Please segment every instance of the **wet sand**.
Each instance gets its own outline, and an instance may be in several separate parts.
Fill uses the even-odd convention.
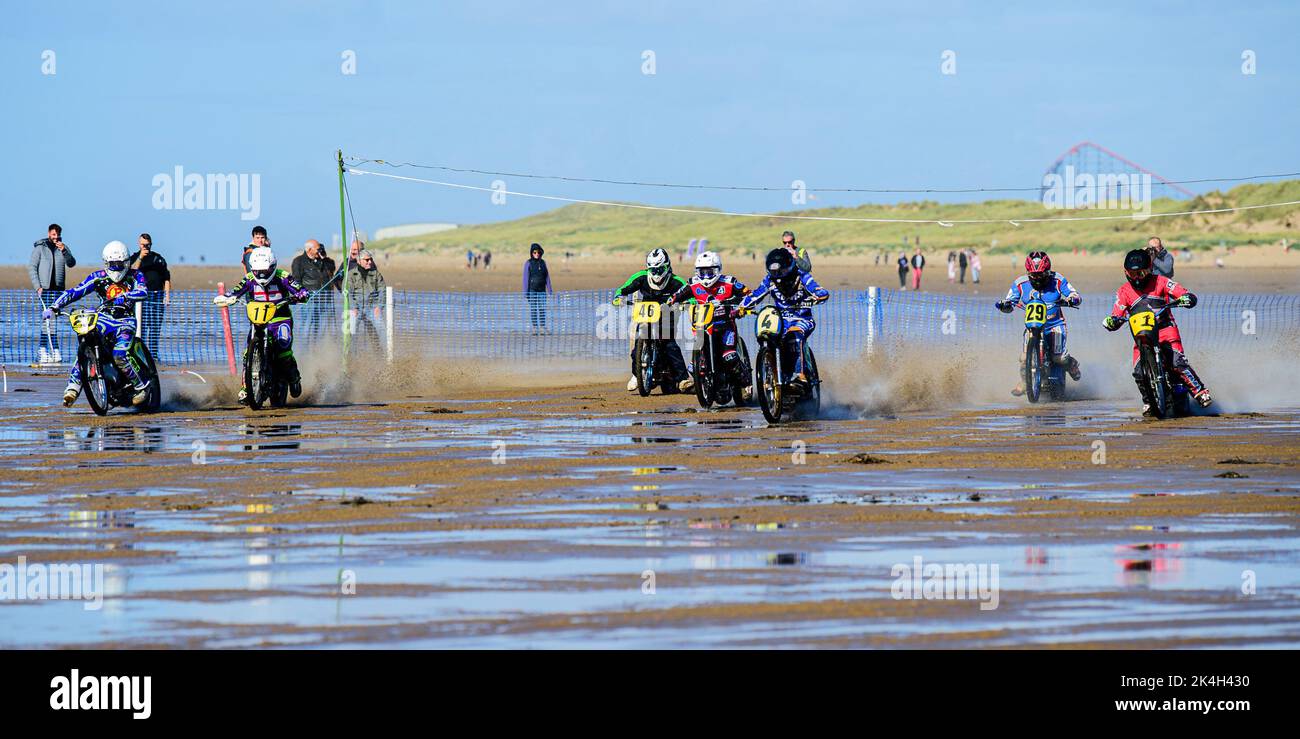
[[[230,403],[231,385],[220,377],[168,376],[177,397],[157,416],[93,416],[82,402],[70,412],[56,407],[57,378],[11,375],[0,405],[11,420],[0,434],[0,560],[103,563],[109,596],[98,613],[73,602],[22,602],[0,606],[2,646],[801,647],[1109,647],[1296,646],[1300,635],[1300,408],[1162,421],[1141,420],[1126,398],[866,414],[852,407],[827,408],[823,419],[769,428],[756,409],[699,409],[692,395],[636,397],[612,373],[580,386],[561,374],[533,377],[528,390],[498,377],[368,401],[317,396],[311,405],[253,412]],[[998,565],[997,607],[984,611],[976,599],[894,598],[896,566],[923,563]]]

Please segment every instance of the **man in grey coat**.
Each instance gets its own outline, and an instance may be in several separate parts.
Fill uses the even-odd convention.
[[[1147,250],[1151,255],[1153,273],[1172,279],[1174,275],[1174,255],[1166,250],[1159,237],[1153,236],[1147,241]]]
[[[62,228],[57,224],[49,224],[46,238],[35,242],[28,266],[29,275],[42,309],[59,297],[66,288],[66,270],[76,265],[75,257],[61,238]],[[43,363],[62,363],[57,334],[51,322],[47,321],[44,330],[46,338],[39,351],[39,361]]]
[[[355,266],[349,276],[349,308],[356,321],[354,332],[365,342],[369,353],[378,356],[380,349],[380,337],[373,321],[378,319],[380,311],[385,305],[385,280],[377,267],[372,253],[366,249],[359,249]]]

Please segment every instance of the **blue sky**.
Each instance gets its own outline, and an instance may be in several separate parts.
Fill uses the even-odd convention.
[[[153,207],[155,175],[170,172],[259,174],[261,217],[280,251],[295,251],[307,237],[328,239],[340,229],[333,150],[369,157],[486,169],[710,184],[911,187],[1034,186],[1055,157],[1079,140],[1094,140],[1172,179],[1300,171],[1298,3],[1057,3],[669,2],[665,3],[365,2],[90,3],[52,2],[7,4],[0,30],[0,80],[8,110],[0,120],[7,170],[0,262],[23,262],[50,220],[65,225],[65,241],[93,260],[104,242],[150,230],[164,255],[212,261],[239,252],[252,226],[235,210],[158,210]],[[361,229],[418,221],[478,222],[511,219],[555,206],[518,197],[493,206],[489,195],[357,177],[349,185]],[[757,211],[790,210],[789,194],[667,191],[507,180],[509,188],[559,195]],[[908,199],[904,196],[823,195],[808,206]],[[957,75],[940,74],[941,53],[956,51]],[[1241,74],[1241,54],[1255,51],[1258,74]],[[487,187],[493,177],[429,175]],[[656,74],[642,75],[642,51],[655,51]],[[356,53],[356,75],[342,74],[344,50]],[[55,51],[55,75],[42,74],[42,53]]]

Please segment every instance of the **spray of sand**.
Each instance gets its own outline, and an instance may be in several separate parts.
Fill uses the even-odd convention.
[[[968,408],[973,406],[1028,402],[1009,393],[1018,378],[1018,346],[996,347],[965,343],[945,346],[893,345],[851,361],[828,361],[823,368],[823,389],[829,406],[857,415],[875,415],[901,412]],[[1274,342],[1263,341],[1228,348],[1189,345],[1189,360],[1211,389],[1216,401],[1210,412],[1249,412],[1294,408],[1300,395],[1300,377],[1293,358],[1300,352],[1300,339],[1290,334]],[[1068,400],[1106,399],[1138,406],[1141,400],[1131,375],[1131,345],[1126,336],[1116,335],[1113,342],[1081,345],[1073,340],[1070,348],[1080,363],[1083,376],[1081,382],[1068,381]]]
[[[381,355],[353,353],[344,369],[338,345],[319,344],[296,353],[303,380],[303,396],[289,401],[289,406],[302,406],[365,403],[470,395],[477,391],[529,390],[615,382],[624,374],[605,363],[595,365],[581,360],[538,360],[522,363],[512,359],[466,358],[448,358],[410,354],[397,355],[390,363]],[[171,378],[164,385],[164,409],[175,411],[235,407],[242,379],[223,370],[212,370],[202,374],[203,379],[185,377],[181,382]]]

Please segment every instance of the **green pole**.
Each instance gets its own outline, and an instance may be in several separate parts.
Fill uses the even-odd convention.
[[[338,168],[341,228],[341,239],[343,247],[344,271],[342,290],[343,321],[342,325],[343,329],[342,344],[343,350],[342,365],[346,372],[352,331],[349,298],[349,290],[350,262],[348,255],[350,246],[347,236],[344,182],[344,164],[341,149],[336,151]]]

